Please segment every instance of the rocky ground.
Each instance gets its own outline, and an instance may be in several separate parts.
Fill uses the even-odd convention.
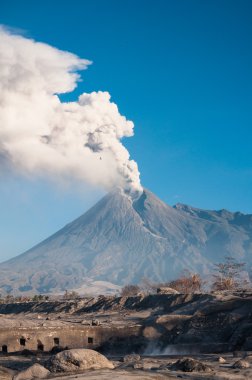
[[[177,378],[199,380],[197,379],[227,380],[252,379],[252,353],[247,353],[245,358],[243,353],[237,353],[235,358],[232,354],[223,354],[221,357],[215,354],[207,355],[195,355],[188,359],[184,355],[180,356],[144,356],[128,362],[124,362],[122,358],[109,358],[111,363],[114,365],[114,369],[107,369],[83,370],[79,368],[76,372],[72,369],[69,373],[63,372],[57,373],[48,373],[46,379],[60,379],[64,380],[68,379],[103,380],[120,379],[118,380],[143,379],[175,379]],[[16,377],[21,371],[31,367],[34,363],[38,363],[42,366],[46,366],[46,362],[48,362],[49,356],[45,354],[42,356],[25,358],[15,355],[6,357],[0,356],[0,376],[1,380],[12,380],[10,379],[24,380],[33,379],[33,377]],[[38,379],[44,377],[34,377]],[[3,370],[4,366],[5,372]]]
[[[100,297],[60,302],[23,303],[19,304],[0,305],[0,329],[24,327],[64,327],[74,325],[91,325],[95,322],[101,326],[109,326],[142,325],[142,335],[133,342],[119,341],[115,339],[96,349],[102,353],[113,363],[114,369],[95,368],[91,370],[80,366],[67,372],[52,372],[47,363],[52,359],[53,355],[48,353],[39,353],[29,356],[17,354],[0,354],[0,380],[14,379],[18,380],[35,379],[40,377],[24,377],[21,372],[37,363],[51,371],[45,373],[47,379],[63,379],[107,380],[116,379],[124,380],[137,379],[172,379],[176,378],[191,379],[207,379],[224,380],[252,379],[252,294],[247,292],[240,293],[158,295],[131,297]],[[130,360],[123,359],[127,354],[138,353]]]

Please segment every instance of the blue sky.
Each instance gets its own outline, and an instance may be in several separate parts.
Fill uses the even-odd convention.
[[[62,97],[65,101],[75,99],[80,93],[101,90],[109,91],[122,114],[135,123],[135,137],[123,141],[139,166],[142,184],[170,204],[180,202],[207,209],[227,209],[252,213],[252,157],[251,152],[252,130],[252,48],[251,1],[195,0],[170,0],[80,1],[29,1],[1,0],[0,23],[21,31],[28,37],[74,53],[81,57],[92,60],[93,64],[83,74],[83,81],[73,93]],[[79,215],[103,195],[100,189],[94,191],[72,188],[60,189],[45,181],[30,180],[17,176],[11,177],[5,173],[0,177],[0,260],[19,254],[55,231]]]

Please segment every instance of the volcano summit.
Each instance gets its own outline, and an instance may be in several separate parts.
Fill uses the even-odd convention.
[[[252,215],[248,215],[238,212],[232,213],[226,210],[214,211],[207,211],[180,204],[172,207],[163,202],[152,193],[145,189],[140,197],[135,200],[118,188],[108,194],[89,210],[77,219],[70,223],[53,235],[28,251],[0,265],[0,289],[3,293],[8,292],[19,293],[34,292],[39,293],[64,291],[66,289],[80,289],[83,285],[96,282],[120,285],[139,282],[144,276],[154,281],[163,281],[173,279],[185,269],[207,275],[212,268],[213,263],[222,261],[226,255],[230,255],[247,263],[249,269],[252,263]]]

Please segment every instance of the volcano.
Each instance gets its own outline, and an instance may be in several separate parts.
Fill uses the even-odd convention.
[[[172,207],[162,201],[152,193],[145,189],[139,198],[134,200],[121,189],[117,188],[104,197],[88,211],[50,237],[26,252],[0,265],[0,289],[3,293],[10,292],[17,294],[61,292],[67,289],[82,289],[95,283],[115,290],[120,286],[131,283],[137,283],[144,277],[157,282],[166,281],[176,278],[184,269],[206,275],[211,271],[214,263],[222,261],[225,256],[232,256],[241,261],[246,262],[249,270],[252,263],[252,215],[237,212],[233,213],[226,210],[210,211],[195,208],[182,204],[178,204]]]

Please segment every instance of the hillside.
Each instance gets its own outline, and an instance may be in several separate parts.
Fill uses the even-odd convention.
[[[140,198],[134,201],[121,189],[116,189],[104,197],[88,211],[53,235],[28,251],[0,265],[0,291],[19,293],[34,292],[39,293],[63,291],[69,289],[81,288],[89,283],[104,281],[108,288],[115,289],[114,285],[123,285],[129,283],[135,283],[146,277],[154,281],[162,281],[174,278],[185,268],[204,274],[208,274],[214,262],[219,262],[227,255],[231,255],[247,263],[249,269],[252,264],[252,215],[246,215],[238,212],[232,213],[225,210],[215,211],[200,210],[189,206],[178,204],[172,207],[164,203],[148,190],[144,190]]]

